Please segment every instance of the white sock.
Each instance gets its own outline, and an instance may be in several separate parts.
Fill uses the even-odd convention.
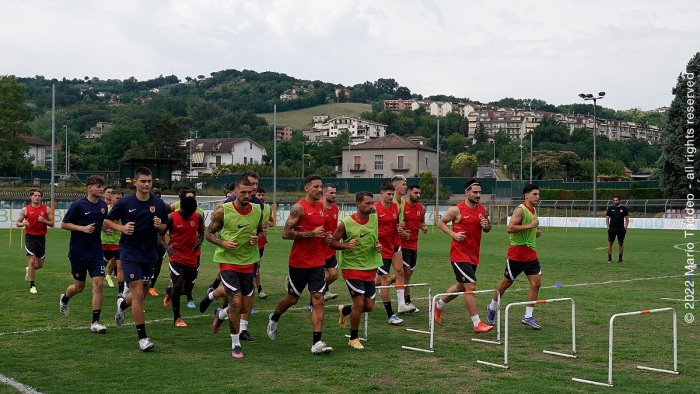
[[[403,289],[396,289],[398,307],[405,305],[405,290]]]
[[[220,320],[224,320],[227,319],[228,315],[227,313],[228,311],[228,307],[224,308],[219,312],[219,318]]]
[[[526,307],[525,310],[525,318],[529,318],[533,316],[534,308],[535,307]]]
[[[241,319],[240,322],[240,330],[241,332],[245,330],[247,330],[248,322],[247,320]]]
[[[216,298],[213,293],[213,291],[207,294],[207,298],[208,296],[209,300],[213,300],[212,301],[216,299]]]
[[[497,301],[492,299],[490,305],[489,304],[489,309],[493,311],[497,310],[498,306],[498,305]]]
[[[474,327],[476,327],[481,320],[480,319],[479,315],[478,314],[476,315],[471,316],[471,319]]]
[[[442,310],[445,304],[446,304],[442,299],[438,299],[437,304],[437,308],[440,310]]]
[[[241,345],[240,343],[239,334],[231,334],[232,344],[232,350],[235,346],[239,346]]]

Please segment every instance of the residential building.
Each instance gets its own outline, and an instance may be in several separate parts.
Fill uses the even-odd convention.
[[[109,132],[110,132],[114,125],[108,122],[97,122],[95,126],[92,127],[84,134],[84,138],[89,139],[98,139],[102,137]]]
[[[42,167],[46,167],[47,163],[47,150],[51,145],[51,144],[37,137],[23,135],[21,137],[28,146],[27,156],[31,158],[33,165]],[[48,155],[50,159],[50,151]]]
[[[222,165],[241,164],[261,164],[266,153],[265,148],[261,145],[249,138],[221,138],[217,139],[201,139],[187,140],[185,144],[186,149],[189,153],[191,144],[192,151],[191,160],[193,173],[190,175],[197,176],[203,173],[209,173],[215,168]]]
[[[342,155],[342,164],[336,167],[337,176],[344,178],[390,178],[396,175],[403,175],[409,177],[417,176],[422,172],[429,172],[435,174],[437,170],[437,152],[433,149],[393,134],[388,135],[343,148]]]
[[[289,126],[277,126],[276,129],[276,133],[275,133],[277,141],[284,141],[291,140],[292,136],[292,128]]]
[[[352,144],[358,144],[371,139],[382,137],[386,135],[387,125],[375,122],[343,115],[321,122],[315,123],[312,129],[304,131],[304,135],[311,141],[322,141],[334,138],[344,132],[350,133]]]

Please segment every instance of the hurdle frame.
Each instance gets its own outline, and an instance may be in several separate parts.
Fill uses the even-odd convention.
[[[509,369],[510,367],[508,363],[509,327],[509,312],[511,307],[515,306],[540,304],[556,302],[569,301],[571,302],[571,308],[572,336],[572,350],[571,354],[556,352],[555,351],[543,350],[543,353],[558,356],[570,358],[578,358],[576,351],[575,318],[575,301],[569,297],[565,297],[561,298],[558,298],[518,302],[508,304],[505,309],[505,320],[504,349],[504,360],[503,364],[499,364],[480,360],[476,362],[481,364],[505,369]]]
[[[617,317],[638,315],[642,315],[670,311],[672,312],[673,340],[673,370],[668,370],[637,365],[636,369],[679,375],[677,363],[677,313],[675,308],[669,307],[661,308],[613,314],[610,319],[609,326],[608,368],[608,379],[607,383],[573,377],[572,380],[581,383],[603,386],[609,387],[613,387],[613,350],[614,328],[614,322]]]
[[[364,328],[364,337],[359,337],[360,341],[364,342],[368,341],[368,320],[369,316],[368,312],[363,312]],[[432,292],[430,283],[426,282],[421,282],[423,283],[407,284],[403,285],[403,287],[414,287],[427,286],[428,292],[428,300],[430,303]],[[384,286],[376,286],[375,288],[376,290],[397,288],[397,285],[388,285]],[[417,333],[428,333],[427,331],[423,330],[414,329],[406,328],[406,331]],[[428,309],[428,319],[431,319],[431,315],[430,312],[432,305],[429,304]],[[351,335],[345,334],[346,339]],[[404,348],[404,346],[401,347]]]
[[[492,289],[490,290],[485,290],[467,291],[459,292],[439,293],[433,296],[430,303],[429,314],[429,332],[414,330],[412,332],[418,332],[430,335],[429,340],[429,349],[407,346],[402,346],[402,349],[423,352],[430,353],[434,353],[435,335],[434,306],[438,298],[446,295],[450,296],[453,295],[457,296],[462,295],[472,295],[484,293],[491,293],[496,291]],[[501,344],[500,337],[500,294],[498,294],[497,299],[498,306],[497,311],[497,322],[496,327],[497,333],[497,337],[496,341],[477,338],[473,338],[470,340],[477,342],[496,344]]]

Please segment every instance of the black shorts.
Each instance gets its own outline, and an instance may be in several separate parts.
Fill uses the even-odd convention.
[[[170,275],[173,280],[177,277],[181,277],[184,282],[190,282],[194,283],[197,277],[197,268],[186,265],[176,262],[171,261],[169,264]]]
[[[467,262],[452,262],[452,267],[455,275],[455,279],[460,283],[476,283],[477,279],[476,275],[477,265],[472,264]]]
[[[380,275],[389,275],[391,271],[392,263],[392,258],[382,258],[382,261],[383,265],[377,269],[377,274]]]
[[[415,269],[417,261],[417,250],[405,249],[407,248],[402,248],[402,253],[403,265],[407,267],[412,271]]]
[[[325,272],[325,266],[310,268],[297,268],[289,266],[287,281],[287,288],[288,294],[293,296],[298,297],[302,294],[304,288],[307,287],[310,293],[322,293],[326,291]]]
[[[344,279],[350,293],[352,299],[357,296],[364,296],[365,298],[374,299],[376,295],[376,289],[374,281],[364,281],[356,279]]]
[[[104,261],[97,257],[92,259],[78,258],[69,258],[71,266],[71,273],[74,279],[82,282],[86,281],[87,273],[89,273],[91,278],[100,277],[105,277],[105,268]]]
[[[610,242],[614,242],[616,237],[617,237],[619,243],[623,243],[625,238],[626,233],[626,229],[622,228],[611,228],[609,229],[608,230],[608,241]]]
[[[103,250],[103,258],[105,263],[107,263],[112,259],[116,260],[120,260],[120,257],[119,250]]]
[[[538,259],[531,261],[527,262],[523,262],[511,260],[508,259],[506,262],[506,267],[504,273],[504,277],[509,280],[514,281],[520,273],[524,272],[527,276],[536,275],[541,275],[541,268]]]
[[[338,268],[338,263],[336,255],[335,254],[329,258],[325,260],[325,268],[327,269]]]
[[[124,279],[127,284],[133,281],[138,280],[142,280],[144,283],[144,287],[148,284],[154,271],[154,262],[142,262],[126,261],[122,260],[121,262],[124,276]]]
[[[230,270],[224,270],[220,271],[221,277],[221,281],[224,286],[227,295],[232,295],[240,292],[243,296],[253,296],[254,286],[253,282],[254,274],[252,273],[242,273]]]
[[[43,260],[45,257],[45,241],[46,239],[44,235],[39,236],[27,234],[25,234],[25,248],[27,256],[35,256]]]

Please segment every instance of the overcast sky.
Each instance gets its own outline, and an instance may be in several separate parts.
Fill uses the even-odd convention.
[[[578,93],[608,92],[600,104],[617,109],[651,109],[669,104],[676,78],[700,46],[700,4],[697,0],[551,1],[367,0],[278,0],[274,1],[212,0],[97,0],[93,1],[1,0],[0,47],[0,75],[61,77],[137,78],[141,80],[173,73],[182,78],[228,69],[282,72],[297,78],[352,85],[381,78],[393,78],[416,94],[446,94],[487,102],[506,97],[543,99],[555,105],[579,102]]]

